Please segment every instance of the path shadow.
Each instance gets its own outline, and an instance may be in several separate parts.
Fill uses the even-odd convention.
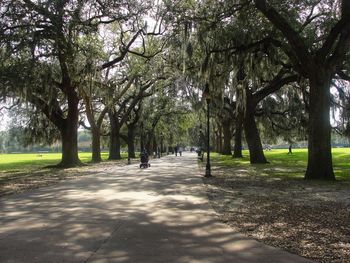
[[[266,246],[235,233],[218,221],[213,211],[210,207],[197,170],[195,155],[181,158],[170,156],[157,160],[152,160],[152,167],[148,169],[139,169],[137,164],[125,167],[107,168],[99,173],[76,180],[63,182],[56,185],[2,198],[0,202],[0,262],[206,262],[273,262],[270,255],[283,256],[278,262],[296,262],[294,256]]]

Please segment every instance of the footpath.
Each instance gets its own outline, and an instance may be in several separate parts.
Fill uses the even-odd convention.
[[[0,198],[0,263],[35,262],[52,263],[59,262],[92,262],[97,263],[116,262],[169,263],[205,262],[212,263],[221,262],[298,263],[310,261],[282,250],[267,246],[233,231],[230,227],[220,222],[209,204],[201,178],[203,172],[198,168],[196,154],[184,153],[182,157],[168,156],[159,159],[151,160],[151,167],[147,169],[139,169],[138,164],[106,169],[97,174],[88,175],[76,180],[68,180],[55,185]]]

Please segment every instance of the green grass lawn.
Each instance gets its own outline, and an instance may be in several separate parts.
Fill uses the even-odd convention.
[[[251,165],[249,162],[249,153],[247,150],[243,151],[244,158],[239,159],[235,159],[230,156],[223,156],[213,152],[212,157],[213,165],[245,169],[248,169],[250,173],[254,174],[257,173],[264,176],[279,176],[297,178],[303,178],[307,164],[307,149],[293,149],[293,154],[287,154],[289,149],[272,149],[274,150],[264,152],[266,157],[270,164],[259,164]],[[336,148],[332,149],[334,170],[337,179],[344,180],[350,180],[350,148]]]
[[[249,155],[248,151],[243,151],[244,158],[240,159],[234,159],[230,156],[223,156],[213,152],[212,157],[213,165],[232,167],[239,169],[247,169],[251,173],[266,176],[279,176],[297,178],[303,178],[307,163],[307,149],[293,149],[293,155],[287,155],[288,149],[274,149],[270,151],[265,151],[265,154],[270,164],[250,165],[249,160]],[[45,167],[45,166],[57,164],[61,158],[61,153],[43,153],[41,154],[35,153],[21,154],[0,154],[0,173],[4,174],[8,174],[28,171],[28,172]],[[350,148],[333,148],[333,159],[334,169],[337,179],[346,180],[350,180]],[[78,154],[82,161],[88,163],[91,159],[91,153],[83,152]],[[102,156],[103,160],[107,160],[109,154],[103,151]],[[127,154],[123,152],[122,157],[126,158]]]
[[[46,166],[56,164],[60,162],[61,158],[61,153],[21,153],[17,154],[0,154],[0,173],[4,173],[19,172],[27,170],[39,169]],[[80,160],[85,163],[89,162],[91,159],[91,153],[87,152],[80,152],[79,155]],[[107,161],[108,157],[108,153],[102,151],[102,159]],[[127,153],[122,153],[122,157],[125,158],[127,157]]]

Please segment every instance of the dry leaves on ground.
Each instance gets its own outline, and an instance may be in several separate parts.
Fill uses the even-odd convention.
[[[208,195],[212,205],[222,220],[230,225],[236,230],[265,243],[320,262],[346,263],[350,262],[350,182],[334,182],[330,183],[310,182],[298,179],[289,179],[253,176],[248,173],[227,168],[217,168],[215,172],[215,178],[205,179]]]

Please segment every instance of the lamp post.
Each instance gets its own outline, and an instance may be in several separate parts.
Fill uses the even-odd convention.
[[[209,89],[209,85],[207,82],[205,85],[205,88],[203,92],[203,98],[206,100],[207,104],[207,159],[206,168],[205,177],[212,177],[211,173],[210,154],[210,103],[211,97]]]

